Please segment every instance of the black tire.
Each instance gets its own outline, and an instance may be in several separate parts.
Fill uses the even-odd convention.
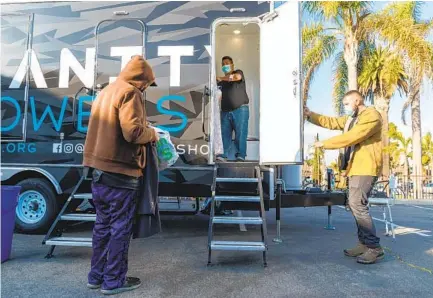
[[[16,231],[28,234],[46,233],[59,212],[59,205],[54,191],[50,184],[47,180],[39,178],[30,178],[17,183],[17,185],[21,186],[21,191],[16,213],[16,220],[15,225]],[[30,205],[29,201],[32,201],[32,210],[37,210],[37,212],[29,211],[28,205]],[[43,214],[40,210],[44,210]]]

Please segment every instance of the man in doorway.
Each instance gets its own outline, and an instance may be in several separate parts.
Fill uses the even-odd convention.
[[[358,91],[354,90],[346,93],[343,100],[346,116],[338,117],[327,117],[312,112],[305,106],[304,113],[310,122],[316,125],[333,130],[341,130],[345,132],[322,142],[316,142],[314,147],[328,149],[337,149],[344,148],[344,154],[341,155],[340,164],[341,169],[349,179],[349,206],[355,219],[358,229],[358,244],[355,248],[343,250],[346,256],[357,257],[357,263],[371,264],[384,257],[384,252],[379,243],[380,239],[376,234],[376,230],[368,209],[368,197],[382,170],[382,141],[381,137],[382,121],[380,114],[374,107],[366,107],[362,96]]]
[[[146,88],[154,84],[155,78],[151,66],[140,56],[134,56],[123,69],[116,80],[101,91],[92,105],[91,114],[85,144],[83,165],[93,169],[92,196],[96,211],[96,220],[93,231],[91,269],[89,274],[87,287],[91,289],[101,288],[101,292],[107,295],[120,293],[138,288],[141,284],[140,278],[126,276],[128,269],[128,252],[136,206],[136,199],[143,170],[146,164],[146,149],[145,144],[158,140],[158,135],[154,129],[147,124],[142,93]]]
[[[222,92],[221,105],[221,130],[224,150],[223,154],[217,157],[217,160],[223,162],[227,161],[232,142],[232,138],[233,130],[235,133],[235,143],[236,151],[235,155],[236,161],[242,162],[245,161],[247,150],[248,122],[249,120],[249,99],[246,90],[246,85],[243,71],[238,69],[235,70],[233,60],[230,56],[224,56],[222,59],[222,70],[225,75],[221,77],[217,77],[218,86],[220,87]]]

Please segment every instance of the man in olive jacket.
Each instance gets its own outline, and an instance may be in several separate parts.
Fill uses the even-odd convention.
[[[85,144],[83,165],[93,169],[92,196],[96,211],[96,220],[93,231],[91,270],[88,276],[88,288],[93,289],[101,288],[102,294],[114,294],[135,289],[141,285],[140,279],[133,277],[126,277],[128,266],[128,251],[132,230],[133,219],[135,212],[140,177],[146,164],[146,149],[145,144],[157,140],[158,136],[155,130],[147,124],[142,92],[148,87],[154,83],[155,79],[151,66],[140,56],[134,56],[123,69],[116,80],[103,89],[92,104],[91,114]]]
[[[382,170],[382,141],[381,137],[382,121],[380,114],[374,107],[366,107],[362,95],[356,90],[346,93],[343,100],[346,116],[338,117],[327,117],[312,112],[305,108],[304,113],[309,121],[316,125],[333,130],[340,130],[344,133],[321,142],[316,142],[314,146],[325,149],[343,149],[340,158],[340,164],[341,170],[345,171],[345,176],[349,177],[349,206],[355,219],[358,229],[358,244],[355,248],[343,250],[346,256],[357,257],[357,263],[370,264],[384,257],[384,252],[379,243],[380,239],[376,234],[376,230],[368,209],[368,198],[373,186]]]

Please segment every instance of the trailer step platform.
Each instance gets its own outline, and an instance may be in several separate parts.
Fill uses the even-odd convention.
[[[213,241],[212,240],[211,245],[212,250],[220,250],[241,251],[266,251],[266,245],[262,242],[252,242],[230,241]]]
[[[92,247],[92,238],[88,238],[60,237],[53,237],[46,241],[46,245],[63,246],[69,246],[88,247]]]
[[[260,196],[215,196],[215,201],[235,202],[260,202],[261,199]]]
[[[49,258],[53,257],[53,253],[56,246],[65,246],[88,247],[92,247],[92,238],[70,237],[62,237],[65,230],[65,222],[71,221],[78,222],[96,222],[96,214],[82,213],[71,213],[68,211],[68,207],[72,200],[81,200],[83,201],[92,199],[92,193],[79,193],[80,188],[84,181],[91,180],[91,172],[88,168],[84,168],[83,173],[78,183],[74,188],[66,202],[54,221],[42,242],[45,245],[50,245],[50,249],[45,258]]]
[[[230,178],[224,177],[218,177],[218,169],[216,169],[215,182],[212,188],[211,208],[210,215],[208,237],[208,265],[211,265],[212,251],[216,250],[225,251],[261,251],[263,254],[263,263],[266,268],[267,264],[266,256],[267,248],[267,233],[263,191],[262,180],[262,172],[259,166],[252,163],[250,164],[242,164],[243,167],[254,167],[255,177],[234,177]],[[240,224],[261,225],[261,241],[214,241],[214,224]],[[218,202],[246,202],[259,204],[259,217],[235,217],[215,216],[215,204]],[[216,195],[217,184],[222,183],[257,183],[258,196],[254,196],[232,195],[230,196]],[[222,167],[227,167],[227,163],[221,163]]]
[[[259,217],[233,217],[219,216],[215,216],[212,221],[216,224],[242,224],[259,225],[263,224],[263,219]]]

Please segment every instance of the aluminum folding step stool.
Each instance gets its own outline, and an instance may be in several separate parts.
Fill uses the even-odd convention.
[[[208,265],[211,265],[211,255],[213,250],[230,251],[262,251],[263,255],[263,263],[266,268],[267,265],[266,254],[268,246],[267,245],[267,232],[265,211],[261,171],[259,166],[255,166],[255,173],[257,178],[223,178],[216,175],[214,186],[212,190],[211,208],[208,235]],[[261,225],[261,241],[254,242],[248,241],[213,241],[213,228],[214,224],[240,224]],[[259,212],[259,217],[237,217],[215,216],[215,202],[248,202],[257,203],[260,205]],[[216,183],[258,183],[258,196],[222,196],[216,195]]]
[[[68,207],[72,200],[92,200],[92,193],[77,193],[84,181],[91,180],[91,173],[88,168],[84,168],[82,176],[75,187],[47,233],[42,243],[45,245],[51,245],[48,253],[45,258],[49,258],[53,257],[53,253],[56,246],[65,246],[88,247],[92,247],[92,238],[84,237],[63,237],[64,227],[60,226],[62,221],[91,222],[96,222],[96,214],[80,213],[68,213]]]

